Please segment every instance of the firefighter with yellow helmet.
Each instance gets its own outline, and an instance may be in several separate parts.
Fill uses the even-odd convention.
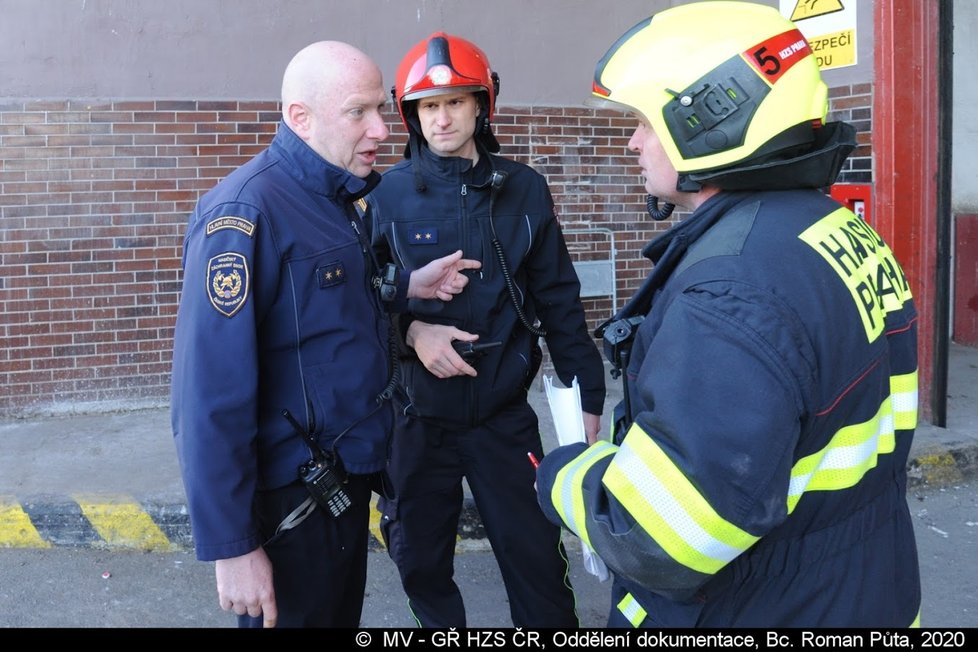
[[[539,502],[550,519],[572,530],[602,557],[614,575],[609,627],[898,627],[919,624],[920,582],[914,534],[906,500],[906,463],[917,419],[917,314],[905,274],[882,238],[866,223],[819,190],[833,183],[855,142],[851,125],[827,121],[827,91],[808,43],[795,26],[771,7],[745,2],[695,2],[658,13],[625,33],[596,65],[593,99],[632,114],[638,123],[627,147],[638,155],[653,217],[663,218],[677,205],[691,214],[644,248],[654,269],[634,297],[600,329],[605,353],[626,384],[610,441],[556,448],[542,462],[538,471]]]

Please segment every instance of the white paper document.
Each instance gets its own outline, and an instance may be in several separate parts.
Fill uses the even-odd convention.
[[[544,376],[544,385],[558,442],[561,446],[586,441],[580,390],[576,377],[572,379],[571,388],[554,385],[552,376]],[[604,562],[587,544],[582,541],[583,559],[585,569],[591,574],[599,578],[602,582],[608,579],[609,572]]]
[[[583,419],[583,412],[581,404],[580,392],[576,377],[575,376],[569,388],[554,385],[552,376],[544,376],[544,385],[559,445],[566,445],[586,441]]]

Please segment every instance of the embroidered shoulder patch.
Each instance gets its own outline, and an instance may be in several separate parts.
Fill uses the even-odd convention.
[[[249,274],[247,260],[243,254],[232,252],[226,252],[210,258],[207,267],[206,289],[211,303],[217,311],[230,318],[237,313],[244,304],[247,298],[249,290]]]
[[[235,229],[245,234],[251,238],[255,232],[256,224],[244,218],[236,216],[223,216],[214,219],[207,223],[206,228],[206,236],[209,236],[218,231],[225,229]]]
[[[409,242],[413,245],[438,244],[438,232],[437,228],[422,228],[413,230],[409,235]]]
[[[345,271],[342,261],[335,261],[317,268],[317,276],[320,288],[324,288],[337,285],[345,282],[347,277]]]

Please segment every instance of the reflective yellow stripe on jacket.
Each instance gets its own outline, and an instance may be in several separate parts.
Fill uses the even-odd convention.
[[[891,392],[894,415],[894,426],[896,430],[910,430],[916,428],[918,419],[918,372],[916,370],[910,373],[891,377]]]
[[[656,443],[638,425],[632,425],[617,454],[605,473],[603,480],[606,487],[643,529],[677,562],[701,573],[713,574],[756,542],[758,538],[728,522],[717,513]]]
[[[879,455],[893,452],[895,445],[895,430],[914,429],[917,419],[917,371],[908,374],[890,377],[891,396],[885,399],[874,417],[865,422],[844,427],[835,434],[826,447],[799,460],[792,469],[787,504],[789,514],[793,511],[804,492],[845,489],[856,485],[867,472],[876,466]]]
[[[606,488],[639,525],[676,562],[698,572],[713,575],[760,539],[721,517],[658,445],[637,424],[632,426],[619,448],[605,441],[598,442],[559,472],[552,490],[553,503],[567,526],[590,546],[591,542],[586,529],[582,484],[585,474],[600,459],[615,454],[603,477]],[[875,416],[866,422],[845,427],[835,434],[825,448],[797,461],[793,467],[786,501],[789,514],[793,511],[804,492],[843,489],[853,486],[876,464],[879,455],[892,452],[895,445],[895,430],[913,429],[917,421],[917,376],[915,372],[890,378],[891,396],[884,400]]]
[[[648,613],[630,592],[626,594],[616,606],[616,607],[626,618],[633,627],[638,628],[646,617]]]
[[[617,449],[614,445],[606,441],[598,441],[570,463],[562,468],[557,475],[552,488],[551,499],[556,510],[568,528],[590,547],[591,543],[585,525],[585,511],[582,487],[583,479],[587,472],[597,461],[614,453]]]

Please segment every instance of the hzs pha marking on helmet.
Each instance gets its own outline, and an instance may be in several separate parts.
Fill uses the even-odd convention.
[[[798,29],[790,30],[766,40],[753,48],[743,53],[744,58],[756,68],[772,85],[794,65],[805,57],[812,54],[811,46]]]
[[[667,89],[676,99],[665,107],[664,120],[684,158],[694,158],[719,152],[743,145],[751,121],[757,108],[772,86],[795,64],[812,53],[808,43],[796,28],[769,38],[722,63],[683,91],[677,92]],[[756,78],[748,73],[749,68],[757,72]]]

